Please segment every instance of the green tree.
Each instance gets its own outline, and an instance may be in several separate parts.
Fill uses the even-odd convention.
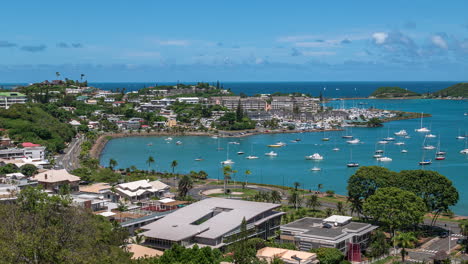
[[[342,252],[339,250],[335,248],[319,248],[316,253],[318,258],[320,262],[320,264],[339,264],[343,259],[344,261],[344,256]]]
[[[119,201],[118,205],[116,209],[117,209],[118,212],[119,210],[119,219],[122,223],[124,219],[122,219],[122,213],[128,210],[128,206],[124,203],[121,201]]]
[[[391,171],[386,168],[377,166],[360,167],[348,180],[347,191],[348,189],[348,200],[352,205],[352,210],[357,213],[362,215],[363,211],[362,206],[363,202],[369,197],[374,194],[377,189],[383,187],[387,187],[391,186],[391,182],[396,178],[396,173]]]
[[[396,236],[393,238],[395,242],[398,246],[402,248],[401,253],[402,261],[404,264],[405,260],[405,256],[408,254],[406,250],[408,248],[413,248],[418,240],[417,239],[414,235],[414,234],[410,232],[405,232],[407,233],[400,233]]]
[[[242,186],[244,190],[245,186],[246,184],[247,186],[247,179],[250,174],[251,176],[251,171],[247,169],[244,174],[245,175],[244,184]]]
[[[28,177],[30,177],[36,174],[38,170],[36,166],[32,164],[25,164],[20,168],[20,172],[24,175]]]
[[[323,187],[323,184],[319,183],[318,185],[317,183],[317,191],[320,192],[320,191]]]
[[[297,191],[292,191],[288,199],[289,204],[293,205],[296,209],[301,206],[303,200],[301,196]]]
[[[337,213],[341,215],[345,215],[346,213],[346,211],[344,203],[341,201],[340,200],[337,204]]]
[[[151,167],[151,166],[155,161],[153,157],[151,156],[149,156],[146,162],[146,165],[147,163],[149,170]]]
[[[0,263],[126,263],[130,263],[130,255],[122,250],[121,246],[125,244],[125,240],[128,236],[128,232],[118,226],[114,227],[106,218],[94,215],[83,208],[72,206],[69,200],[56,195],[50,196],[39,188],[27,187],[21,191],[16,204],[0,204],[0,217],[2,221],[0,228]]]
[[[270,192],[270,199],[272,203],[280,203],[282,199],[281,196],[280,192],[276,190],[274,190]]]
[[[314,211],[315,211],[321,206],[321,202],[319,200],[317,195],[312,195],[308,197],[306,204],[306,206],[310,208]]]
[[[297,190],[298,192],[298,187],[302,185],[298,182],[294,182],[293,184],[296,192]]]
[[[391,246],[388,242],[386,236],[384,232],[379,230],[376,230],[371,236],[371,241],[369,246],[368,253],[370,257],[375,258],[388,254]]]
[[[187,175],[184,175],[180,180],[178,184],[179,196],[180,197],[184,197],[188,195],[189,190],[193,188],[193,182],[191,177]]]
[[[239,264],[252,263],[256,260],[256,252],[255,248],[249,246],[248,240],[249,232],[247,229],[247,223],[245,218],[243,218],[242,223],[241,221],[239,236],[235,238],[237,238],[237,240],[232,247],[233,256],[233,260],[235,264]]]
[[[236,120],[237,122],[241,122],[244,116],[244,113],[242,107],[241,101],[239,99],[238,104],[238,105],[236,109]]]
[[[468,220],[466,219],[462,220],[459,223],[460,232],[463,236],[468,237]],[[465,238],[463,241],[463,249],[465,253],[468,253],[468,238]]]
[[[231,174],[235,171],[233,171],[231,166],[229,165],[225,165],[227,166],[223,166],[224,183],[224,192],[225,194],[227,190],[226,186],[227,188],[227,181],[231,179]]]
[[[398,176],[397,187],[414,193],[418,196],[422,198],[427,208],[433,215],[432,224],[434,224],[441,213],[449,210],[449,207],[454,205],[458,202],[459,194],[457,190],[449,179],[435,171],[425,170],[405,170],[400,172]]]
[[[394,187],[389,187],[387,188],[380,188],[364,202],[363,209],[364,214],[371,216],[374,221],[378,222],[382,225],[387,227],[391,230],[407,228],[415,225],[421,222],[426,211],[426,207],[422,199],[411,192]]]
[[[173,160],[171,163],[172,173],[174,173],[175,169],[178,165],[178,161],[177,160]]]
[[[334,211],[332,208],[328,207],[325,209],[325,213],[326,217],[331,217],[329,216],[333,215]]]
[[[115,170],[114,169],[118,164],[116,160],[111,158],[109,161],[109,167],[111,170]]]

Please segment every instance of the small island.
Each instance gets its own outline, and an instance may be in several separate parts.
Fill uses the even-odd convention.
[[[419,96],[421,95],[417,93],[400,87],[379,87],[369,96],[372,98],[393,98],[414,97]]]
[[[440,90],[433,93],[431,94],[435,97],[445,97],[443,98],[450,97],[455,97],[468,98],[468,83],[459,83]]]

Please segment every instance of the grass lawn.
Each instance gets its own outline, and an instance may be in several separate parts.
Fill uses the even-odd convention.
[[[208,195],[208,196],[213,197],[240,197],[244,198],[247,197],[252,196],[258,193],[258,191],[251,189],[233,188],[235,189],[230,189],[232,193],[233,192],[242,192],[242,194],[237,195],[235,194],[227,195],[223,193],[219,193],[213,194]]]

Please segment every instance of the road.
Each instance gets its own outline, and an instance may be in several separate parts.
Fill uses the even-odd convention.
[[[56,167],[60,169],[65,169],[69,171],[73,170],[79,167],[79,161],[78,157],[80,153],[81,149],[81,144],[84,140],[84,136],[79,138],[73,138],[68,147],[64,150],[64,154],[59,155],[56,159]]]

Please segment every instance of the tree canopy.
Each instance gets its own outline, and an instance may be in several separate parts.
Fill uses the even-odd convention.
[[[0,204],[0,217],[2,221],[0,228],[0,263],[130,263],[129,254],[120,249],[129,233],[100,216],[96,216],[79,207],[72,207],[70,199],[65,196],[49,196],[38,188],[29,187],[21,191],[16,204]]]
[[[379,188],[375,193],[365,200],[363,207],[363,212],[377,222],[387,227],[391,230],[407,228],[421,222],[427,209],[423,200],[415,194],[409,191],[402,190],[396,187]]]

